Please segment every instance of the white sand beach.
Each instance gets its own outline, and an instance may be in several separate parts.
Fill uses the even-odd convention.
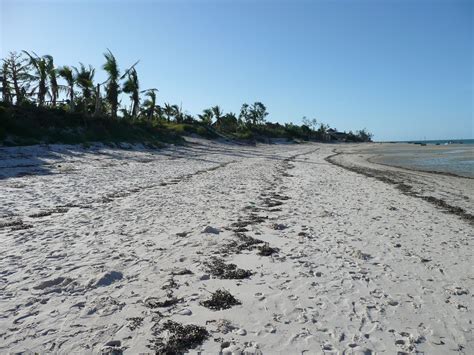
[[[474,180],[377,166],[367,162],[354,145],[306,144],[286,144],[247,146],[193,139],[186,145],[155,150],[133,147],[118,149],[100,146],[88,148],[62,145],[0,148],[0,353],[37,352],[42,354],[155,353],[168,344],[172,333],[162,327],[170,320],[185,325],[193,324],[204,327],[209,336],[188,353],[217,354],[363,354],[380,353],[473,354],[473,260],[472,256]],[[218,288],[229,291],[240,304],[221,310],[208,309],[204,304]],[[212,273],[220,261],[244,269],[228,275]],[[370,177],[334,164],[375,169]],[[220,278],[235,274],[240,278]]]

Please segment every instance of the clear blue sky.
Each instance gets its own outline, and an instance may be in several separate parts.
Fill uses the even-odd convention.
[[[294,1],[200,0],[156,1],[0,0],[0,49],[2,58],[9,51],[32,50],[40,54],[52,54],[58,64],[76,64],[80,61],[100,68],[105,48],[110,48],[123,68],[140,59],[138,69],[142,88],[156,87],[160,89],[159,102],[182,103],[183,108],[194,114],[209,106],[218,104],[226,111],[238,112],[242,102],[262,101],[267,105],[272,121],[301,123],[301,116],[313,117],[341,130],[367,128],[374,133],[377,140],[407,140],[414,139],[473,138],[473,2],[469,0],[360,0]],[[99,68],[97,78],[105,77]]]

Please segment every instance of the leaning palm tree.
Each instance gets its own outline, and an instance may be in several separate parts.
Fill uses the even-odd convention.
[[[106,82],[106,99],[110,105],[112,118],[117,118],[118,102],[118,96],[120,92],[120,88],[119,83],[120,73],[116,59],[110,50],[103,54],[107,62],[103,65],[103,69],[108,73],[108,78]]]
[[[123,85],[123,92],[130,94],[131,104],[131,117],[135,119],[138,115],[140,101],[139,96],[140,91],[139,90],[139,85],[138,76],[135,68],[132,68],[127,74],[128,78]]]
[[[34,78],[38,81],[37,92],[38,105],[43,107],[48,88],[47,89],[48,68],[48,61],[46,56],[40,57],[37,54],[33,53],[33,55],[26,51],[22,51],[29,57],[30,65],[35,69],[36,73]]]
[[[76,80],[72,68],[68,66],[63,66],[58,69],[58,72],[59,76],[63,78],[67,83],[67,95],[69,96],[70,106],[71,111],[74,111],[74,87]]]
[[[157,112],[158,108],[156,104],[156,93],[160,90],[156,89],[149,89],[142,91],[143,94],[143,91],[148,98],[143,102],[144,112],[149,120],[151,120],[154,116],[155,112]]]
[[[84,104],[83,110],[87,113],[89,104],[90,106],[92,95],[92,91],[94,87],[93,79],[94,79],[95,70],[90,64],[88,68],[82,63],[80,63],[80,68],[73,67],[75,72],[76,82],[78,86],[82,89],[83,99],[83,106]]]

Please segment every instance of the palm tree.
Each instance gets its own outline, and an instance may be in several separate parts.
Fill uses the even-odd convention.
[[[224,115],[218,120],[216,120],[215,127],[218,130],[222,132],[228,132],[226,133],[236,132],[238,128],[238,120],[235,114],[231,112]]]
[[[176,105],[172,105],[172,106],[174,113],[175,119],[177,123],[182,123],[184,117],[183,116],[182,108],[179,106],[175,104]]]
[[[96,117],[101,115],[102,111],[102,100],[101,96],[100,89],[101,84],[99,82],[96,86],[94,93],[94,97],[95,101],[94,110],[93,116]]]
[[[211,110],[216,121],[219,121],[223,114],[223,112],[221,108],[217,105],[213,107],[212,106]]]
[[[119,84],[119,80],[120,74],[118,66],[116,59],[110,50],[103,54],[107,62],[103,65],[103,69],[107,72],[108,76],[106,83],[106,98],[110,105],[111,109],[111,115],[113,119],[117,118],[118,102],[118,97],[120,89]]]
[[[149,97],[143,102],[144,111],[148,119],[151,120],[153,117],[155,112],[157,112],[159,106],[156,105],[156,93],[160,90],[156,89],[148,89],[141,92],[145,92],[145,96]]]
[[[95,70],[90,64],[87,69],[83,63],[80,63],[80,68],[73,67],[75,72],[76,82],[78,86],[82,89],[84,107],[83,108],[84,112],[88,112],[88,105],[90,104],[92,95],[92,91],[94,87],[93,79],[94,79]]]
[[[206,125],[211,125],[213,116],[214,114],[212,109],[204,109],[202,114],[199,114],[198,116],[201,121]]]
[[[135,119],[138,115],[140,101],[139,103],[139,85],[138,76],[135,68],[130,69],[127,74],[128,78],[127,81],[123,85],[123,92],[130,94],[130,98],[132,103],[131,112],[131,117]]]
[[[58,69],[58,73],[67,83],[68,88],[67,89],[70,103],[70,107],[71,111],[74,111],[74,85],[76,81],[72,68],[68,66],[63,66]]]
[[[155,109],[158,119],[162,120],[164,119],[163,114],[164,110],[163,112],[163,107],[159,106],[161,105],[156,105],[156,109]]]
[[[45,55],[44,58],[46,59],[47,63],[47,73],[49,78],[50,88],[51,94],[50,92],[52,106],[55,107],[58,96],[59,90],[59,86],[57,81],[57,77],[58,73],[56,68],[54,66],[54,62],[53,57],[49,55]]]
[[[166,103],[165,102],[163,111],[166,116],[168,122],[170,122],[171,116],[173,116],[175,112],[173,105],[168,104],[170,103]]]
[[[22,51],[29,57],[30,63],[34,68],[36,72],[36,75],[35,79],[38,80],[38,85],[37,90],[38,88],[37,97],[39,106],[43,106],[48,89],[47,87],[48,69],[48,60],[46,56],[40,57],[34,53],[32,55],[26,51]]]
[[[183,122],[186,123],[191,124],[195,122],[195,120],[194,116],[188,113],[186,113],[183,118]]]
[[[250,106],[249,111],[249,116],[251,124],[254,126],[265,123],[265,118],[268,114],[267,110],[266,112],[266,107],[263,103],[259,102],[255,102],[254,104]]]

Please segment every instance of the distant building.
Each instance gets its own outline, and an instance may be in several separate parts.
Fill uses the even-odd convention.
[[[330,136],[331,140],[342,141],[346,141],[348,135],[344,132],[338,132],[337,130],[330,128],[327,132],[328,135]]]

